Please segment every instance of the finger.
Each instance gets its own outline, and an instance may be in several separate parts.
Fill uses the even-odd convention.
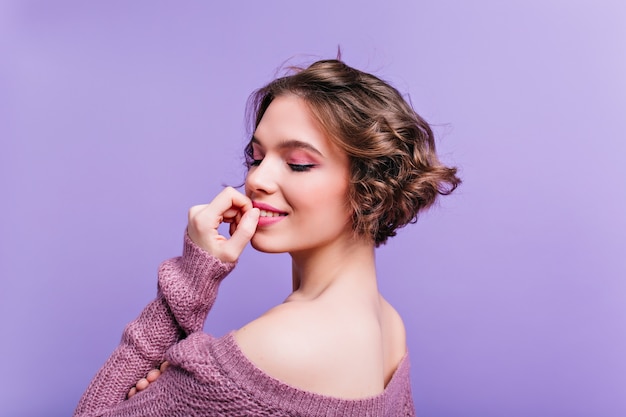
[[[257,208],[253,208],[244,213],[244,214],[234,230],[230,239],[225,244],[225,248],[224,252],[230,257],[231,262],[235,261],[239,256],[256,231],[256,229],[260,215],[260,210]]]
[[[231,208],[227,210],[222,214],[223,220],[221,221],[225,222],[229,222],[237,221],[237,218],[241,216],[242,209],[238,208]]]
[[[245,212],[252,208],[252,200],[232,187],[227,187],[220,192],[208,206],[206,211],[216,216],[222,216],[230,209],[235,209],[234,213],[239,210]]]
[[[161,374],[160,370],[158,369],[153,369],[148,373],[146,377],[147,381],[151,383],[155,381]]]
[[[233,220],[228,223],[230,223],[229,228],[229,235],[232,236],[238,225],[244,213],[240,210],[236,215]]]
[[[193,228],[198,230],[211,229],[216,229],[223,220],[223,215],[216,210],[211,208],[208,204],[203,206],[195,206],[190,209],[189,213],[188,226],[192,226]]]
[[[202,205],[197,205],[193,206],[189,209],[188,216],[188,220],[190,220],[198,215],[198,213],[205,209],[208,205],[209,204],[206,204]]]
[[[216,230],[223,221],[231,222],[233,217],[236,217],[238,211],[244,212],[252,208],[252,202],[248,197],[231,187],[227,187],[216,196],[210,204],[195,206],[190,209],[188,222],[191,227],[192,231],[196,230],[200,233],[206,233],[212,230]]]
[[[142,378],[137,382],[136,387],[137,391],[141,391],[145,389],[149,386],[149,383],[147,379],[146,378]]]
[[[160,371],[161,373],[165,372],[165,370],[169,367],[169,363],[168,361],[164,361],[161,365],[160,367]]]
[[[137,393],[137,391],[136,387],[132,387],[129,391],[127,395],[127,398],[131,398],[133,396]]]

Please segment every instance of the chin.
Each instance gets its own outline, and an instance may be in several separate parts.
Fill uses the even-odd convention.
[[[264,239],[259,238],[255,236],[250,241],[251,245],[255,250],[266,253],[284,253],[289,251],[288,249],[275,244],[271,244],[270,242],[264,241]]]

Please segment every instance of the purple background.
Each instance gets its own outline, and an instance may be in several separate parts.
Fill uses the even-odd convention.
[[[69,416],[94,373],[116,346],[124,325],[155,295],[156,269],[160,261],[179,254],[188,206],[209,201],[225,183],[234,184],[242,180],[243,110],[248,93],[270,80],[285,59],[301,63],[334,56],[340,44],[347,63],[382,76],[410,95],[415,109],[434,125],[444,161],[460,166],[464,186],[378,251],[380,289],[404,316],[408,334],[415,404],[420,417],[563,416],[623,417],[626,413],[626,214],[626,4],[622,1],[400,1],[230,2],[80,2],[14,1],[0,2],[0,164],[2,204],[0,226],[0,416]],[[223,285],[206,329],[218,335],[243,324],[285,297],[290,285],[288,256],[259,254],[248,247],[239,266]]]

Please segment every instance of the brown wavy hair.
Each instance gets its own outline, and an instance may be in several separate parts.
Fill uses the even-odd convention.
[[[353,231],[359,235],[371,237],[377,247],[396,234],[397,229],[417,220],[418,214],[432,205],[439,195],[449,195],[461,183],[456,168],[444,166],[437,157],[433,132],[428,123],[414,111],[411,106],[394,87],[375,76],[350,67],[338,59],[318,61],[306,68],[290,68],[291,74],[276,79],[253,93],[248,102],[247,114],[252,134],[269,106],[276,97],[295,94],[306,102],[312,114],[330,141],[344,151],[349,157],[351,174],[348,199],[352,212]],[[251,141],[246,148],[246,159],[250,160],[252,154]]]

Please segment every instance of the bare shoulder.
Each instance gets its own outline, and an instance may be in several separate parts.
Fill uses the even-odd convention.
[[[296,303],[286,303],[275,307],[235,332],[235,338],[240,348],[250,360],[262,369],[268,368],[273,369],[272,365],[277,359],[286,366],[298,364],[300,358],[306,358],[309,352],[324,345],[323,340],[318,340],[321,332],[316,327],[320,324],[320,320],[310,320],[313,313],[312,308]]]
[[[300,389],[326,395],[345,398],[360,398],[380,393],[384,387],[384,363],[380,359],[386,355],[381,342],[383,336],[376,317],[367,317],[367,312],[356,312],[338,309],[322,302],[291,302],[279,305],[235,332],[235,338],[244,355],[259,368],[274,378]]]
[[[383,335],[383,343],[385,354],[385,381],[388,382],[399,363],[405,355],[407,351],[406,331],[404,323],[402,318],[395,308],[381,296],[381,319]]]

